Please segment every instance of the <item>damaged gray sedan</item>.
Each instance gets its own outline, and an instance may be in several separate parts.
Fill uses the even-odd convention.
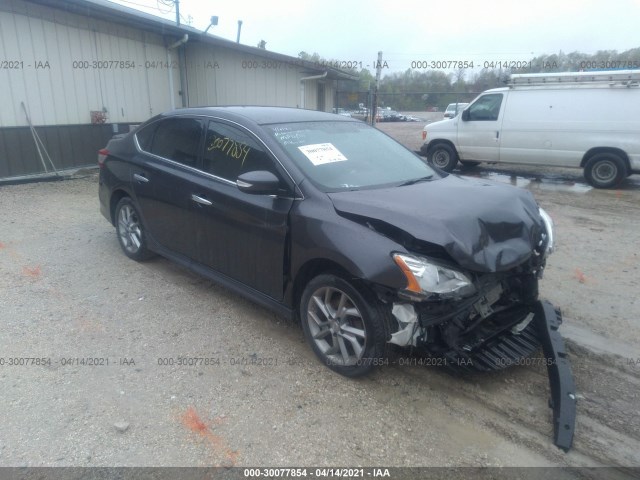
[[[500,369],[520,361],[542,348],[549,371],[557,445],[567,450],[571,445],[575,412],[573,379],[561,336],[557,332],[561,319],[559,311],[538,299],[538,283],[554,245],[553,223],[528,191],[505,185],[458,177],[433,170],[416,155],[376,129],[347,117],[296,109],[264,107],[215,107],[179,110],[154,117],[127,136],[110,142],[99,154],[101,212],[115,227],[124,254],[138,261],[157,253],[196,271],[288,317],[300,319],[306,339],[320,360],[331,369],[346,376],[359,376],[384,363],[387,350],[392,344],[424,352],[444,365],[484,371]]]

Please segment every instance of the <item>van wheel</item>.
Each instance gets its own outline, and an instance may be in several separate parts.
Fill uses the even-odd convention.
[[[613,153],[599,153],[591,157],[587,162],[584,168],[584,176],[589,184],[596,188],[610,188],[615,186],[620,183],[622,179],[626,176],[627,172],[624,162],[620,156]]]
[[[428,156],[428,161],[434,166],[446,172],[450,172],[454,169],[458,162],[458,157],[456,152],[453,148],[446,144],[438,144],[430,149]]]

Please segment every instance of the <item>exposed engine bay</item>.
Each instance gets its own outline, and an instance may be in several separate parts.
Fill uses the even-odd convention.
[[[543,257],[534,257],[527,267],[519,267],[511,272],[481,275],[475,282],[476,294],[462,299],[429,299],[419,302],[408,302],[400,300],[393,303],[392,314],[399,326],[388,342],[405,347],[412,347],[429,355],[445,359],[443,365],[459,371],[477,370],[482,371],[498,370],[509,366],[531,364],[525,360],[542,348],[544,356],[535,364],[547,366],[551,390],[550,405],[553,409],[554,427],[554,444],[567,452],[572,445],[576,411],[575,387],[563,340],[558,329],[563,317],[550,303],[538,301],[538,279],[544,267]]]

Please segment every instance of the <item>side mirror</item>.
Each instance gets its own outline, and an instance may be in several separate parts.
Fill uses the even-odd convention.
[[[236,180],[236,184],[239,190],[245,193],[252,194],[272,195],[277,193],[280,186],[280,181],[272,172],[261,170],[259,171],[252,171],[241,174]]]
[[[462,111],[461,119],[464,121],[468,121],[469,119],[469,111],[470,110],[466,109]]]

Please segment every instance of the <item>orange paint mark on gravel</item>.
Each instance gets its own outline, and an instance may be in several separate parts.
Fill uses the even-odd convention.
[[[3,242],[0,242],[0,250],[6,250],[6,251],[14,262],[15,260],[16,262],[20,260],[20,255],[13,249],[11,245]]]
[[[586,283],[587,279],[586,275],[579,269],[577,267],[574,274],[574,276],[579,282],[583,284]]]
[[[206,425],[199,417],[197,413],[193,407],[189,407],[183,416],[182,419],[183,424],[189,429],[194,432],[201,433],[208,431],[208,427]]]
[[[194,407],[189,407],[181,418],[183,425],[192,432],[197,433],[207,440],[215,453],[224,457],[224,466],[235,466],[239,452],[231,450],[226,443],[223,437],[217,435],[212,432],[207,424],[199,416]],[[221,424],[225,417],[216,416],[213,423],[217,424]]]
[[[22,273],[26,276],[33,278],[39,278],[41,275],[41,268],[39,265],[35,267],[30,267],[24,266],[22,269]]]

